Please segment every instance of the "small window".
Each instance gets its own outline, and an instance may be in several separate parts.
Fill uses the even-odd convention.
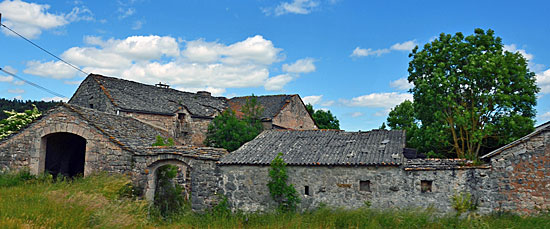
[[[305,195],[309,196],[310,195],[310,191],[309,186],[304,186],[304,195]]]
[[[360,191],[365,191],[369,192],[371,191],[370,186],[370,180],[365,180],[363,181],[364,180],[360,181],[359,187]]]
[[[94,105],[93,104],[89,104],[90,109],[91,108],[94,108]]]
[[[183,113],[178,113],[178,120],[184,120],[185,116],[185,114]]]
[[[421,192],[424,193],[428,192],[432,192],[432,185],[433,181],[427,180],[421,180]]]

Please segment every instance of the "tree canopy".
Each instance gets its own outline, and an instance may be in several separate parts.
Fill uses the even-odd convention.
[[[27,126],[31,123],[36,119],[41,116],[41,114],[36,106],[32,104],[33,109],[29,110],[25,110],[24,112],[8,111],[3,112],[9,117],[0,121],[0,139],[4,138],[10,135]]]
[[[408,144],[416,147],[425,152],[431,151],[461,158],[477,159],[480,154],[512,141],[532,131],[534,123],[537,88],[534,75],[528,68],[526,59],[519,53],[505,51],[500,37],[495,36],[493,30],[476,29],[473,35],[465,36],[460,32],[453,35],[443,33],[435,40],[424,45],[423,50],[416,47],[412,50],[408,71],[409,75],[408,80],[415,85],[410,91],[413,95],[414,102],[406,101],[394,108],[387,119],[388,125],[393,129],[406,129],[408,136]]]
[[[326,111],[322,110],[314,110],[313,106],[310,104],[306,104],[306,108],[308,112],[312,117],[315,123],[319,129],[335,129],[339,130],[339,121],[330,111],[330,110]]]
[[[255,138],[263,129],[260,118],[263,111],[263,107],[257,103],[257,100],[255,96],[251,96],[246,102],[241,109],[244,115],[242,120],[237,118],[234,111],[230,109],[225,110],[219,115],[215,117],[208,127],[205,142],[204,142],[207,146],[224,148],[229,151],[233,151],[237,149],[245,143]]]

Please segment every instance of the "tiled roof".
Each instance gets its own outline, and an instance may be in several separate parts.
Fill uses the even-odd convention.
[[[550,121],[545,123],[544,123],[536,127],[534,131],[506,145],[499,148],[480,157],[480,159],[483,159],[490,158],[498,154],[499,154],[505,150],[517,145],[521,143],[526,141],[532,137],[544,131],[550,131]]]
[[[253,140],[247,143],[235,151],[225,156],[220,160],[220,164],[228,165],[232,164],[255,165],[269,165],[278,153],[284,153],[283,158],[288,165],[347,165],[351,166],[360,165],[400,165],[403,160],[403,149],[405,145],[405,132],[397,130],[376,130],[365,132],[351,132],[328,130],[305,130],[301,131],[291,130],[268,130],[263,132]]]
[[[264,96],[257,96],[257,102],[262,106],[264,110],[261,119],[271,119],[275,117],[284,107],[291,100],[294,95],[268,95]],[[247,100],[251,96],[247,96],[243,97],[236,97],[229,99],[228,103],[230,108],[236,112],[237,117],[242,117],[243,113],[241,111],[242,106],[245,105]]]
[[[76,113],[90,125],[96,128],[113,142],[128,150],[138,153],[145,153],[145,148],[149,147],[155,142],[157,134],[158,135],[167,137],[167,133],[164,132],[149,125],[130,117],[118,115],[110,114],[93,109],[81,107],[75,105],[63,104],[63,106]]]
[[[173,114],[184,106],[193,116],[209,117],[213,116],[216,112],[220,112],[226,109],[227,103],[225,98],[180,91],[169,88],[163,88],[122,79],[93,74],[91,74],[87,77],[93,77],[100,85],[103,91],[116,106],[124,110],[150,113],[167,114]]]

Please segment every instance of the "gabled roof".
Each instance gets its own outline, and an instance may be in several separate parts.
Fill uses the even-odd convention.
[[[278,153],[284,153],[283,158],[286,163],[290,165],[347,165],[351,166],[360,165],[400,165],[403,160],[403,149],[405,146],[405,132],[400,130],[374,130],[366,132],[350,132],[331,130],[268,130],[263,132],[258,136],[235,151],[225,156],[220,160],[220,164],[225,165],[237,164],[248,165],[269,165]]]
[[[284,108],[287,103],[289,103],[293,96],[298,96],[296,95],[268,95],[264,96],[256,96],[258,104],[262,105],[264,110],[261,119],[272,119]],[[246,104],[247,99],[251,99],[251,96],[246,96],[242,97],[235,97],[228,100],[229,107],[236,113],[237,117],[241,118],[243,114],[241,111],[242,106]]]
[[[167,133],[152,126],[137,120],[131,117],[119,115],[110,114],[92,109],[64,103],[60,106],[67,108],[76,113],[90,125],[96,128],[113,142],[125,149],[138,153],[145,153],[145,148],[150,147],[155,141],[157,135],[168,137]]]
[[[227,105],[226,99],[222,97],[214,97],[198,93],[184,92],[169,88],[163,88],[122,79],[94,74],[87,76],[93,78],[100,86],[102,90],[115,106],[125,111],[141,112],[159,114],[172,114],[181,109],[187,109],[192,115],[202,117],[210,117],[214,116],[216,112],[220,112],[226,109]]]
[[[499,154],[505,150],[515,146],[528,140],[532,137],[535,136],[544,131],[550,131],[550,121],[536,127],[534,131],[528,134],[523,137],[497,149],[493,151],[482,156],[480,159],[483,159],[490,158],[498,154]]]

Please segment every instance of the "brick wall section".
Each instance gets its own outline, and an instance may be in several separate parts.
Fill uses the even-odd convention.
[[[289,183],[293,184],[299,193],[302,200],[299,209],[314,209],[322,203],[335,207],[352,208],[358,208],[364,206],[366,201],[371,203],[373,208],[412,207],[433,207],[443,212],[453,212],[451,198],[455,191],[465,191],[472,194],[479,204],[479,212],[486,213],[491,211],[491,198],[486,196],[490,191],[482,187],[489,187],[490,178],[488,169],[452,169],[425,171],[420,170],[406,171],[402,167],[386,166],[364,166],[360,167],[344,166],[288,166]],[[275,209],[275,204],[271,199],[267,185],[269,181],[268,172],[269,166],[246,166],[224,165],[220,166],[222,173],[221,188],[230,201],[234,209],[240,209],[246,211],[263,211]],[[432,180],[432,191],[424,193],[421,190],[421,180]],[[370,181],[370,191],[360,191],[360,181]],[[310,195],[305,195],[305,185],[309,188]]]
[[[317,129],[313,120],[307,111],[303,103],[297,95],[291,97],[291,98],[284,107],[272,120],[272,124],[282,127],[287,128],[299,130],[308,130]]]
[[[527,141],[507,149],[490,159],[493,167],[492,176],[493,176],[496,189],[495,198],[495,209],[499,210],[516,212],[526,214],[536,213],[542,210],[550,208],[550,131],[545,131],[532,137]]]

